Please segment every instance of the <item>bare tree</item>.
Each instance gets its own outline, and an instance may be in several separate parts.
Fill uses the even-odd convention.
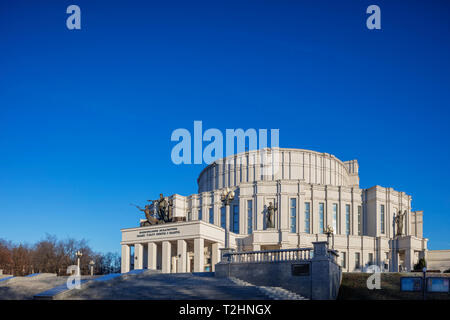
[[[11,256],[11,252],[10,247],[11,249],[11,244],[6,241],[7,240],[0,239],[0,269],[4,270],[4,273],[12,274],[12,269],[13,261]]]
[[[47,234],[43,239],[31,246],[24,244],[17,245],[5,240],[0,240],[0,268],[6,273],[17,275],[24,275],[37,272],[42,273],[55,273],[59,275],[66,275],[66,271],[68,266],[77,264],[76,252],[81,251],[83,255],[80,262],[82,274],[90,274],[89,265],[90,261],[94,261],[94,273],[99,275],[103,274],[120,272],[120,255],[116,253],[107,253],[105,254],[94,252],[85,239],[77,240],[70,238],[63,240],[59,240],[54,236]]]

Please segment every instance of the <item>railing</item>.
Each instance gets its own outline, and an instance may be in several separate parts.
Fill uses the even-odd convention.
[[[226,253],[223,255],[222,262],[235,263],[262,262],[270,262],[289,261],[308,260],[312,258],[313,254],[313,248],[297,248],[295,249],[266,250],[262,251],[238,252]]]

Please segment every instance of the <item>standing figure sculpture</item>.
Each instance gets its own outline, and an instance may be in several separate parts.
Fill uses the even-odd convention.
[[[171,205],[166,199],[163,195],[161,192],[159,200],[153,200],[153,204],[157,205],[157,212],[159,220],[163,223],[166,222],[171,222],[172,220],[170,209]],[[152,200],[147,200],[150,201]]]
[[[145,214],[146,220],[141,220],[140,226],[144,226],[160,224],[173,221],[173,200],[168,200],[160,193],[160,198],[156,200],[147,200],[151,204],[145,205],[144,209],[136,205],[133,206],[137,207],[141,212],[142,210]]]
[[[274,217],[275,219],[275,211],[277,211],[277,207],[276,209],[272,204],[272,202],[269,202],[269,205],[267,209],[266,222],[266,228],[275,228]]]
[[[168,221],[170,222],[174,221],[173,216],[173,199],[170,199],[168,203]]]
[[[404,218],[407,212],[405,210],[403,214],[402,214],[400,210],[396,215],[395,220],[397,226],[397,230],[396,234],[397,236],[401,236],[403,234],[403,230]]]

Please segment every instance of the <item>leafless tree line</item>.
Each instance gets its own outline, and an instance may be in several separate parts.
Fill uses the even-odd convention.
[[[6,240],[0,239],[0,269],[2,269],[4,274],[9,274],[17,276],[21,276],[36,273],[55,273],[59,275],[67,275],[66,272],[68,266],[77,264],[77,258],[75,254],[78,250],[82,252],[80,263],[81,274],[90,274],[89,265],[90,261],[94,261],[94,274],[103,274],[120,272],[120,255],[116,253],[108,253],[104,254],[95,252],[89,247],[86,240],[76,240],[71,238],[64,240],[58,240],[55,236],[47,235],[44,239],[32,245],[22,244],[16,244]]]

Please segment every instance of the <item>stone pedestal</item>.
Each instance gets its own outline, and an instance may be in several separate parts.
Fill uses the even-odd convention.
[[[228,259],[226,258],[224,258],[224,256],[226,253],[230,253],[235,252],[235,250],[231,248],[220,248],[220,255],[221,259],[220,257],[221,262],[228,262]]]

